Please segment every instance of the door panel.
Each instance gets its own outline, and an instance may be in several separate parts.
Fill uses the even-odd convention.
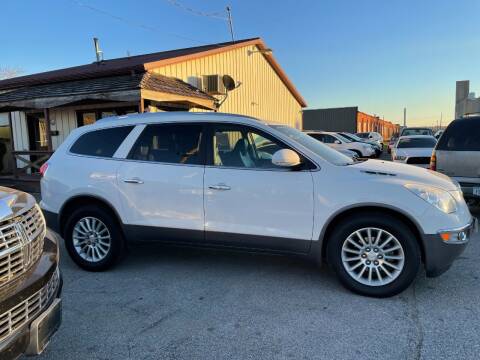
[[[129,225],[150,226],[148,227],[197,230],[203,232],[204,228],[203,203],[203,183],[204,167],[160,164],[143,162],[128,162],[123,163],[118,172],[118,185],[122,199],[123,207],[123,212]]]
[[[203,239],[204,225],[203,193],[204,167],[201,141],[203,129],[201,125],[191,124],[181,125],[167,124],[165,125],[150,125],[146,127],[134,145],[128,156],[128,160],[124,161],[117,174],[117,181],[127,225],[134,226],[137,234],[146,239],[163,240],[178,239],[186,236],[187,241],[194,231],[197,235],[194,240]]]
[[[265,248],[276,250],[307,251],[312,237],[313,217],[313,183],[310,171],[295,171],[272,165],[272,156],[277,151],[288,147],[280,141],[260,130],[246,126],[236,125],[212,124],[207,143],[209,164],[205,170],[205,237],[207,242],[246,247]]]
[[[313,217],[313,185],[311,172],[305,171],[271,171],[206,167],[205,172],[205,219],[206,241],[224,243],[228,245],[298,251],[308,251],[312,237]],[[229,187],[224,190],[210,188],[218,185]]]

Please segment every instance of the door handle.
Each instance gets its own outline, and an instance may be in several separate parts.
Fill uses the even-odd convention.
[[[123,182],[133,184],[141,184],[145,183],[140,179],[138,178],[133,178],[129,179],[124,179]]]
[[[221,190],[223,191],[232,189],[231,188],[231,187],[227,185],[223,184],[218,184],[214,185],[211,185],[210,184],[209,189],[216,190]]]

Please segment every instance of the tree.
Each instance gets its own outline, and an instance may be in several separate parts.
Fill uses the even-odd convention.
[[[4,67],[0,67],[0,80],[16,77],[23,73],[23,70],[19,68]]]

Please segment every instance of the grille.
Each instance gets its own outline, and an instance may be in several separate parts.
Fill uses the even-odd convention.
[[[41,211],[37,205],[22,214],[12,219],[0,223],[0,285],[4,284],[26,272],[40,257],[43,250],[43,245],[46,228],[45,222]]]
[[[56,291],[59,283],[59,270],[57,268],[46,285],[45,285],[38,291],[0,316],[0,341],[2,341],[18,329],[19,329],[37,316],[49,303]]]
[[[459,182],[460,186],[463,187],[480,187],[480,183],[471,183],[463,182]]]
[[[407,164],[429,164],[430,162],[430,157],[412,157],[407,159]]]

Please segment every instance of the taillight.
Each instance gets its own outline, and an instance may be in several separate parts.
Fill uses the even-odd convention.
[[[430,161],[430,170],[436,171],[437,166],[436,161],[436,155],[435,150],[432,154]]]
[[[46,173],[48,169],[49,165],[48,161],[47,163],[46,161],[40,168],[40,170],[39,170],[42,177],[45,176]]]

